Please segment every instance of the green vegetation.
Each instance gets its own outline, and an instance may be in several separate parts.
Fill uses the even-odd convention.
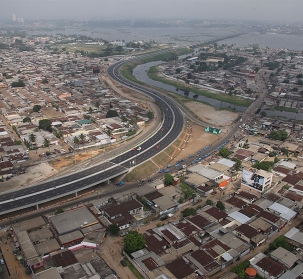
[[[242,165],[242,161],[234,157],[235,158],[231,158],[233,159],[231,160],[235,162],[234,166],[233,166],[236,171],[239,171],[241,169]]]
[[[169,79],[167,79],[158,75],[158,71],[156,67],[155,66],[150,68],[148,72],[148,76],[152,79],[163,83],[166,84],[171,85],[177,88],[184,91],[189,89],[190,87],[190,91],[196,94],[214,99],[236,105],[245,107],[250,105],[252,101],[247,99],[242,98],[234,95],[222,94],[216,92],[212,92],[208,90],[199,89],[199,88],[193,86],[189,86],[183,83]]]
[[[275,61],[276,62],[269,62],[264,65],[270,69],[268,70],[273,70],[279,67],[280,65],[280,63]]]
[[[41,106],[39,105],[34,105],[33,110],[33,112],[39,112],[41,110]]]
[[[270,244],[269,248],[269,252],[270,252],[280,247],[281,247],[289,251],[293,251],[294,247],[293,245],[288,242],[284,235],[281,235]]]
[[[108,226],[106,230],[109,234],[113,236],[117,236],[119,234],[120,230],[119,226],[116,224],[112,224]]]
[[[118,116],[118,114],[116,110],[109,109],[111,110],[108,110],[106,114],[106,118],[109,118]]]
[[[246,268],[247,268],[251,265],[250,264],[249,260],[246,260],[243,262],[231,269],[231,273],[232,272],[236,273],[239,277],[244,278],[245,278],[246,274],[245,272]]]
[[[30,122],[31,122],[31,118],[30,117],[26,117],[23,119],[23,123]]]
[[[267,114],[265,111],[261,111],[260,115],[262,119],[263,118],[267,116]]]
[[[223,202],[219,201],[216,203],[216,207],[220,209],[221,210],[225,210],[225,206],[224,206]]]
[[[286,184],[286,186],[285,184],[282,188],[287,190],[291,187],[290,186]]]
[[[186,209],[182,211],[183,218],[184,217],[186,217],[191,216],[196,214],[196,209],[192,208],[186,208]]]
[[[148,111],[147,113],[147,117],[150,119],[153,119],[154,117],[154,113],[152,111]]]
[[[163,181],[165,186],[173,185],[174,183],[174,178],[171,174],[167,173],[164,175],[164,181]]]
[[[60,208],[58,208],[55,213],[55,215],[56,215],[60,214],[64,212],[64,209]]]
[[[211,205],[211,206],[215,203],[213,201],[208,199],[206,202],[206,205]]]
[[[187,200],[195,197],[195,193],[189,186],[184,183],[182,183],[181,182],[180,187],[183,193],[185,201],[186,200]]]
[[[127,264],[128,267],[136,277],[136,278],[140,279],[144,279],[144,277],[142,275],[133,265],[127,258],[124,258],[124,260]]]
[[[146,241],[144,235],[139,233],[136,231],[129,231],[129,232],[125,238],[124,241],[124,249],[126,253],[130,254],[141,249],[145,247]]]
[[[11,87],[25,87],[25,83],[21,80],[20,80],[16,82],[12,82]]]
[[[277,110],[289,112],[293,112],[298,113],[298,109],[294,108],[285,107],[277,106],[272,109],[270,110]]]
[[[268,135],[270,139],[278,140],[283,141],[285,141],[287,139],[288,135],[288,133],[284,130],[275,130],[273,131]]]
[[[233,152],[227,148],[224,147],[220,149],[218,153],[219,155],[225,158],[226,158],[232,154]]]
[[[271,171],[274,165],[274,162],[267,161],[263,161],[261,162],[257,162],[251,167],[255,168],[260,169],[267,171]]]
[[[49,119],[41,119],[43,120],[39,120],[39,129],[45,130],[51,132],[52,132],[52,128],[51,123],[53,122]]]

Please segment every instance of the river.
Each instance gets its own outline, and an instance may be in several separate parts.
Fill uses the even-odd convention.
[[[184,96],[184,94],[182,90],[177,90],[177,88],[171,85],[168,85],[158,81],[152,80],[147,74],[148,70],[153,66],[156,66],[165,62],[161,61],[153,61],[155,62],[150,62],[145,64],[139,65],[135,68],[133,72],[133,76],[138,80],[140,81],[154,86],[174,93],[180,95]],[[236,111],[238,111],[242,112],[246,110],[246,107],[236,106],[232,104],[225,102],[218,101],[218,100],[203,96],[199,95],[198,94],[197,100],[200,101],[207,103],[217,108],[226,108],[230,107]],[[188,97],[192,99],[195,94],[196,93],[189,92],[189,93]]]

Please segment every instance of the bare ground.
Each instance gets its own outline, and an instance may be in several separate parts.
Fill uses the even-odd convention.
[[[123,238],[121,237],[106,237],[100,247],[100,249],[97,253],[103,258],[110,268],[112,268],[116,272],[119,277],[120,278],[131,279],[136,278],[135,276],[128,267],[123,267],[120,262],[123,258],[122,254],[123,242]]]

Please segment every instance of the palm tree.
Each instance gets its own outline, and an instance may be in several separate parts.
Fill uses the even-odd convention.
[[[112,133],[112,132],[108,127],[107,130],[105,132],[107,136],[111,139]],[[110,141],[110,143],[111,143],[111,142]]]
[[[85,136],[82,132],[79,136],[80,140],[81,138],[82,144],[85,138]]]
[[[32,144],[30,145],[35,145],[36,141],[36,135],[32,134],[30,134],[29,137],[29,139]],[[37,152],[37,147],[36,149],[36,154]]]
[[[47,138],[44,138],[44,144],[43,142],[44,147],[48,147],[49,150],[50,142]]]
[[[73,140],[75,144],[78,144],[79,143],[79,139],[76,135]]]

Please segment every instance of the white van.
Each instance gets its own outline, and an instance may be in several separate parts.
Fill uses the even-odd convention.
[[[182,165],[182,167],[183,169],[187,167],[186,165]]]

